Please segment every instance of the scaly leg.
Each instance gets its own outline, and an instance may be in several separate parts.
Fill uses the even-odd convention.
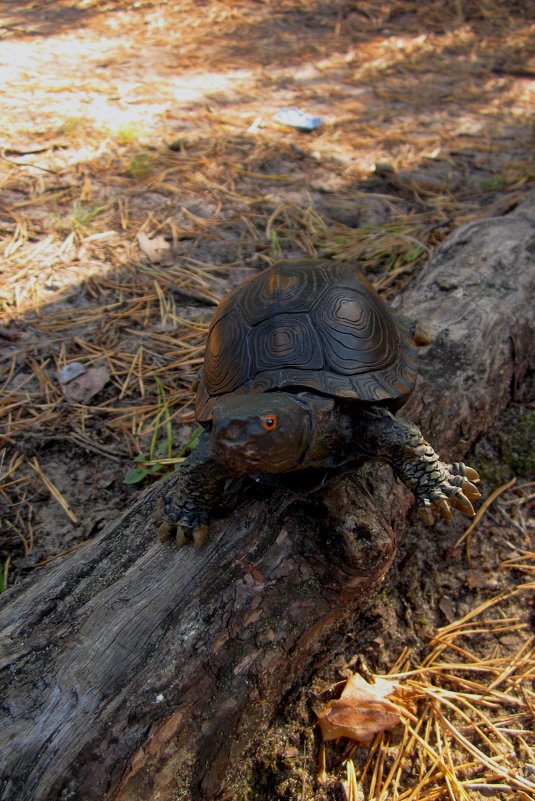
[[[212,454],[209,433],[204,431],[195,450],[180,467],[177,483],[172,494],[163,498],[164,519],[159,528],[158,533],[161,541],[172,538],[172,529],[176,525],[176,540],[179,547],[192,539],[197,546],[201,546],[208,535],[208,523],[211,512],[220,503],[225,482],[229,477],[228,470],[215,460]]]
[[[443,463],[432,447],[423,437],[417,426],[408,421],[396,418],[387,411],[380,408],[375,408],[365,412],[357,426],[357,435],[364,450],[371,455],[390,463],[398,476],[415,494],[421,519],[428,524],[433,524],[436,513],[447,520],[452,520],[451,506],[470,518],[475,514],[471,501],[479,498],[481,494],[473,482],[479,481],[479,476],[476,470],[461,463],[449,464]]]

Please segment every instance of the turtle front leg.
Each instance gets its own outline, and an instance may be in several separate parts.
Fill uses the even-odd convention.
[[[417,426],[410,422],[396,418],[386,410],[377,408],[368,412],[365,419],[360,422],[360,436],[366,450],[371,454],[390,463],[398,476],[413,492],[417,498],[419,517],[428,524],[433,524],[436,514],[449,521],[453,518],[451,506],[470,518],[475,514],[472,502],[480,497],[480,493],[474,482],[479,482],[479,476],[476,470],[461,463],[448,464],[441,461],[439,456],[424,438]]]
[[[195,450],[181,465],[173,492],[163,498],[163,519],[157,532],[161,541],[171,539],[175,528],[177,545],[181,546],[192,540],[198,548],[204,543],[208,534],[208,525],[211,512],[221,501],[225,483],[229,476],[228,470],[215,459],[212,453],[209,432],[203,432]]]

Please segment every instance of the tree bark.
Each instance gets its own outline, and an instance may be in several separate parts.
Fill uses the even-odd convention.
[[[344,476],[307,499],[279,491],[245,500],[233,514],[215,521],[209,540],[202,550],[157,542],[151,518],[155,501],[175,481],[173,477],[151,487],[139,501],[92,543],[28,583],[7,592],[1,616],[0,688],[4,718],[0,731],[1,774],[0,797],[3,801],[95,800],[136,801],[233,798],[245,779],[248,757],[283,697],[295,682],[305,680],[314,662],[339,632],[352,624],[379,586],[395,555],[397,541],[414,517],[411,494],[384,468],[366,468],[357,475]],[[533,299],[535,295],[535,193],[508,216],[468,224],[453,234],[402,296],[400,308],[424,323],[434,342],[420,354],[420,379],[405,415],[414,421],[445,460],[461,459],[503,411],[534,364]],[[434,537],[433,529],[422,529],[422,537]]]

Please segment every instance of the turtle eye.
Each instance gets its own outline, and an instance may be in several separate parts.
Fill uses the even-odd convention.
[[[277,417],[274,415],[265,415],[260,418],[261,424],[265,431],[270,431],[274,430],[277,426]]]

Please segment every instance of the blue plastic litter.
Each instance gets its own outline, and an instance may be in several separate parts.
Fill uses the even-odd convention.
[[[274,121],[284,125],[305,131],[311,131],[317,128],[322,122],[322,117],[310,115],[294,107],[292,108],[286,108],[282,109],[273,116]]]

